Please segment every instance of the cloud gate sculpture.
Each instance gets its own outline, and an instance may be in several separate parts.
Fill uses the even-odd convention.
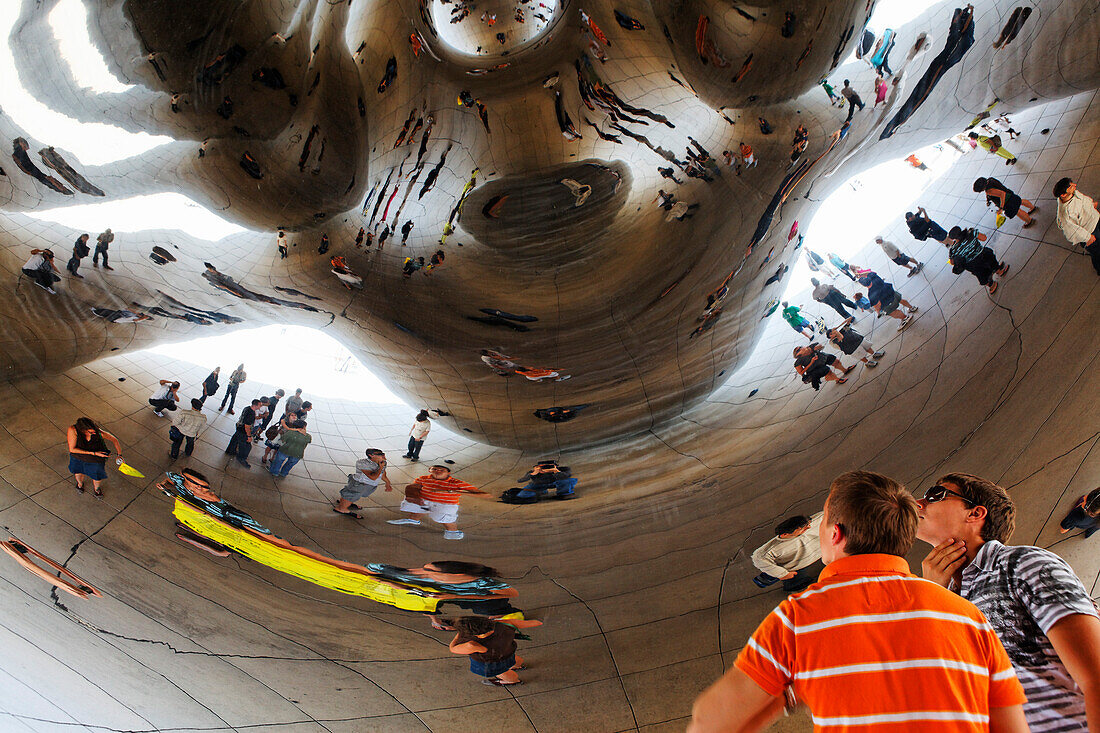
[[[778,596],[746,585],[751,551],[786,514],[818,512],[830,479],[846,469],[871,467],[915,486],[952,468],[995,477],[1028,512],[1018,522],[1018,542],[1052,545],[1051,515],[1097,483],[1094,338],[1100,301],[1087,260],[1062,237],[1050,188],[1064,174],[1100,192],[1098,10],[1084,2],[933,4],[896,29],[873,28],[874,2],[504,2],[500,0],[201,0],[27,0],[11,3],[0,127],[13,152],[0,166],[0,255],[5,273],[0,521],[23,560],[32,546],[101,597],[67,599],[12,564],[4,566],[7,658],[0,719],[8,729],[227,730],[682,730],[694,695],[719,675]],[[152,346],[277,322],[331,332],[391,387],[456,434],[430,460],[448,459],[460,479],[497,494],[539,458],[559,457],[590,490],[573,501],[517,506],[463,498],[463,546],[386,526],[399,515],[398,495],[375,494],[355,524],[329,513],[347,470],[371,442],[389,451],[394,485],[425,473],[393,458],[408,438],[403,418],[357,406],[318,406],[303,475],[275,485],[221,461],[234,421],[214,415],[193,459],[216,495],[207,504],[164,484],[163,430],[144,402],[165,362],[131,355]],[[1015,272],[995,296],[954,275],[936,238],[914,243],[900,219],[889,235],[928,266],[907,280],[873,245],[856,262],[890,274],[921,313],[903,333],[882,319],[856,323],[892,356],[854,386],[809,390],[791,373],[792,334],[771,316],[815,213],[853,175],[1005,114],[1013,114],[1015,165],[976,148],[930,187],[923,204],[943,226],[979,226]],[[521,692],[469,689],[439,633],[415,617],[444,592],[400,573],[445,556],[499,567],[507,580],[489,594],[517,587],[543,627],[519,630],[535,681]],[[148,479],[116,479],[104,502],[80,510],[65,465],[64,430],[83,414],[107,426]],[[977,175],[998,177],[1041,208],[1038,228],[995,227],[969,183]],[[192,217],[217,214],[227,235],[132,225],[146,195],[185,195]],[[93,49],[119,83],[113,92],[88,88],[56,24],[84,12]],[[70,225],[72,212],[115,205],[111,231]],[[217,559],[182,544],[204,525],[219,535]],[[1099,567],[1076,545],[1060,547],[1083,579]],[[810,725],[798,714],[778,724],[797,731]],[[223,379],[245,355],[226,354]]]

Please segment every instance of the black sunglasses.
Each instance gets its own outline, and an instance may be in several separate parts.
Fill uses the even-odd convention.
[[[921,500],[927,503],[935,503],[944,500],[949,495],[959,498],[971,506],[977,506],[977,503],[960,493],[953,491],[942,485],[937,485],[926,490],[925,494]]]

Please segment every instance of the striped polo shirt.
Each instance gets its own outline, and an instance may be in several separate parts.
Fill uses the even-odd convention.
[[[904,558],[882,554],[846,556],[829,564],[811,588],[784,601],[761,623],[736,661],[736,666],[771,696],[780,696],[788,686],[810,708],[815,730],[852,732],[905,730],[967,732],[988,731],[990,708],[1020,705],[1026,698],[1004,649],[986,618],[974,605],[934,583],[912,575]]]
[[[460,504],[460,490],[471,491],[476,491],[475,487],[470,484],[451,476],[441,480],[435,479],[428,475],[422,475],[414,481],[422,487],[420,494],[422,499],[441,504]]]
[[[981,546],[972,562],[963,569],[960,594],[981,609],[1000,638],[1023,686],[1028,699],[1024,711],[1032,733],[1060,733],[1072,731],[1088,732],[1084,696],[1051,645],[1047,633],[1059,620],[1074,614],[1097,616],[1097,611],[1086,589],[1066,561],[1045,549],[1031,546],[1006,546],[997,541],[988,541]]]

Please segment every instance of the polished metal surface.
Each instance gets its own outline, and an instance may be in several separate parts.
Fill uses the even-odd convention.
[[[0,132],[13,146],[0,177],[0,315],[0,524],[104,592],[103,600],[57,601],[39,579],[2,564],[5,674],[0,710],[14,730],[105,729],[456,730],[682,730],[692,697],[721,673],[778,596],[750,588],[747,555],[787,513],[817,511],[831,476],[857,466],[887,472],[915,488],[946,470],[969,470],[1000,480],[1025,508],[1016,540],[1056,547],[1058,512],[1096,483],[1094,328],[1100,297],[1086,259],[1065,249],[1048,190],[1062,174],[1100,195],[1098,15],[1083,2],[1043,2],[1015,29],[1012,2],[979,3],[969,20],[952,4],[935,4],[896,31],[890,91],[876,107],[869,64],[851,57],[873,3],[508,3],[461,2],[86,1],[91,42],[126,89],[96,92],[78,81],[49,18],[63,0],[11,4],[13,75],[30,100],[0,111]],[[312,451],[284,484],[223,462],[234,419],[216,412],[190,463],[208,473],[220,492],[285,538],[339,560],[414,565],[449,556],[497,565],[545,625],[523,649],[534,662],[525,688],[513,693],[477,685],[422,618],[320,588],[244,559],[203,556],[174,538],[170,505],[153,487],[169,464],[163,423],[149,413],[147,394],[169,369],[191,390],[205,376],[138,349],[270,323],[302,324],[331,332],[413,404],[450,413],[436,422],[455,434],[425,447],[425,461],[454,460],[458,476],[499,496],[536,458],[559,455],[582,478],[580,499],[519,508],[484,498],[463,499],[461,543],[384,522],[398,516],[398,495],[377,493],[358,523],[330,512],[350,466],[368,445],[403,451],[410,417],[396,408],[318,400]],[[796,262],[798,238],[830,193],[859,171],[955,135],[995,100],[1023,132],[1014,169],[978,150],[937,182],[921,201],[941,222],[993,227],[969,181],[995,174],[1044,207],[1039,228],[1002,227],[994,240],[1014,271],[994,299],[951,272],[938,242],[913,243],[900,220],[887,234],[929,265],[903,289],[922,312],[902,335],[877,321],[871,337],[889,356],[849,385],[814,392],[792,376],[792,329],[763,314],[775,268]],[[65,209],[177,192],[242,229],[211,239],[172,228],[130,227],[119,213],[108,272],[85,259],[76,280],[63,267],[80,228],[53,222]],[[65,427],[91,413],[117,434],[149,480],[110,478],[104,502],[73,494],[63,442]],[[102,125],[164,137],[140,149],[114,142],[80,155],[20,119],[33,100],[98,136]],[[53,247],[62,278],[51,295],[19,273],[32,248]],[[817,84],[824,75],[838,89],[847,77],[867,104],[850,125]],[[1080,539],[1057,545],[1095,591],[1096,559]],[[749,143],[760,164],[737,172],[722,155]],[[419,466],[392,461],[395,485],[420,476]],[[858,259],[882,270],[893,267],[872,244]],[[553,423],[535,412],[572,406],[575,418]],[[791,139],[803,124],[808,148],[792,163]],[[695,208],[658,209],[660,190]],[[443,251],[446,259],[430,270],[405,267]],[[151,319],[114,322],[123,309]],[[289,385],[252,385],[251,396]],[[806,730],[805,717],[779,724]]]
[[[41,63],[56,48],[47,18],[53,4],[24,4],[10,40],[20,82],[46,105],[79,119],[164,135],[176,141],[101,167],[73,164],[112,201],[155,191],[178,191],[251,230],[210,243],[176,233],[136,232],[115,242],[115,260],[127,263],[111,277],[65,284],[57,299],[20,298],[4,306],[12,317],[75,336],[74,348],[52,349],[30,334],[8,332],[6,377],[71,367],[117,347],[118,330],[92,317],[87,306],[161,305],[170,298],[204,310],[229,310],[247,325],[287,321],[331,329],[410,399],[452,412],[454,425],[491,444],[532,449],[593,444],[659,427],[712,392],[747,355],[760,334],[756,313],[763,304],[764,260],[791,260],[790,224],[809,221],[815,204],[852,171],[947,136],[989,103],[991,83],[1003,105],[1018,108],[1034,97],[1025,48],[1062,36],[1061,10],[999,50],[990,46],[1009,4],[979,7],[962,66],[946,65],[893,136],[881,142],[875,132],[912,96],[927,62],[949,38],[950,7],[938,6],[899,31],[891,62],[897,75],[885,107],[859,114],[849,133],[838,138],[844,117],[815,85],[822,76],[850,75],[866,99],[872,73],[864,64],[836,74],[872,8],[861,3],[715,9],[690,4],[555,6],[543,31],[486,61],[426,20],[455,5],[408,7],[395,3],[105,3],[92,6],[92,36],[114,72],[135,86],[118,94],[95,94],[76,86],[64,64]],[[84,203],[86,194],[59,193],[16,170],[6,178],[9,214]],[[212,288],[202,278],[206,262],[250,292],[275,297],[278,286],[317,297],[314,310]],[[483,348],[502,352],[520,364],[571,376],[548,384],[497,376],[479,358]],[[161,318],[124,337],[133,346],[185,338],[210,329]],[[1097,70],[1083,63],[1042,82],[1043,100],[1095,82]],[[534,410],[568,404],[592,405],[580,419],[553,426],[533,418]],[[721,155],[744,141],[754,148],[759,166],[736,176]],[[653,201],[662,188],[693,208],[689,219],[670,219]],[[403,278],[404,258],[429,258],[442,249],[444,266]],[[809,130],[808,149],[791,169],[789,138],[799,123]],[[332,273],[331,256],[340,255],[360,282],[351,291]],[[527,323],[475,321],[483,309],[538,318]],[[693,338],[712,293],[724,293],[720,314]],[[447,32],[483,25],[480,14],[506,9],[482,4]],[[177,261],[157,266],[145,256],[154,245],[177,253]],[[281,260],[273,239],[278,226],[287,230],[291,256]],[[34,151],[50,142],[9,126],[10,137],[32,138]],[[360,226],[374,236],[375,248],[354,245]],[[692,156],[703,160],[699,179],[684,176]],[[683,186],[657,175],[670,165]],[[323,233],[331,244],[327,254],[317,253]],[[8,248],[12,271],[23,252]],[[760,117],[775,131],[761,134]],[[575,195],[569,185],[593,187]]]

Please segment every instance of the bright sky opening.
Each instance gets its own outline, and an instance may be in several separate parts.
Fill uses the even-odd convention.
[[[280,386],[290,394],[297,388],[303,389],[307,399],[322,398],[384,404],[407,404],[393,393],[346,348],[326,332],[306,327],[281,325],[271,325],[258,328],[235,330],[231,333],[152,348],[148,351],[209,369],[221,366],[222,383],[242,361],[250,380]],[[409,407],[413,415],[418,408]]]
[[[182,231],[197,238],[215,241],[232,234],[248,231],[244,228],[223,218],[185,196],[175,193],[160,193],[104,202],[25,212],[28,217],[60,224],[92,234],[110,227],[117,233],[165,229]]]
[[[21,83],[10,43],[0,43],[0,108],[35,141],[75,154],[77,159],[68,161],[79,169],[81,165],[101,165],[138,155],[160,145],[173,142],[171,137],[129,132],[113,125],[78,121],[57,111],[38,101]],[[83,3],[75,2],[67,15],[73,17],[54,29],[70,65],[80,65],[90,76],[83,74],[77,78],[80,84],[93,77],[97,84],[104,83],[104,75],[112,78],[101,55],[91,44],[87,30],[87,16]],[[0,1],[0,37],[10,39],[17,36],[15,25],[20,13],[20,3]],[[81,38],[74,42],[68,34],[79,26]],[[65,32],[63,37],[58,30],[59,26]],[[85,42],[87,48],[79,50]]]

